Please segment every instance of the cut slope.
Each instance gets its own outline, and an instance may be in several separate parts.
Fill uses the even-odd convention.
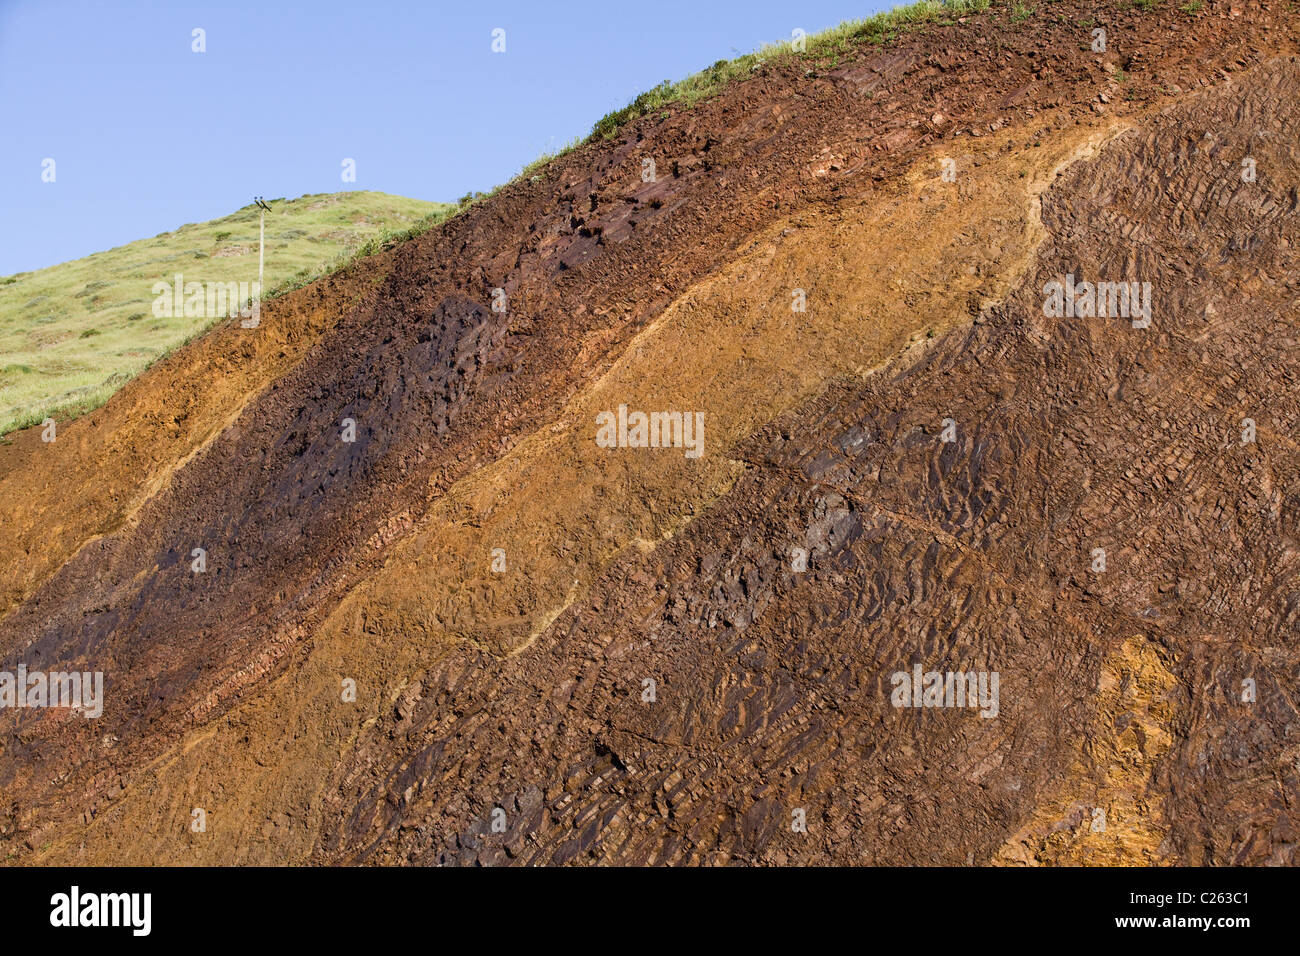
[[[1289,511],[1252,530],[1251,588],[1218,619],[1158,629],[1145,592],[1172,577],[1163,566],[1093,595],[1070,577],[1094,540],[1141,530],[1149,504],[1116,493],[1181,465],[1183,450],[1133,451],[1154,406],[1213,446],[1182,396],[1236,357],[1227,325],[1194,321],[1203,287],[1190,282],[1159,304],[1193,320],[1140,341],[1102,322],[1043,323],[1039,288],[1056,272],[1140,269],[1164,284],[1215,249],[1225,261],[1205,282],[1231,296],[1292,268],[1295,70],[1293,33],[1276,28],[1272,5],[1232,24],[1118,17],[1107,56],[1078,55],[1083,4],[1062,23],[1029,35],[983,20],[857,56],[821,78],[781,60],[708,102],[578,152],[383,258],[372,289],[315,287],[269,310],[268,332],[312,302],[323,327],[274,379],[250,378],[229,425],[145,475],[115,474],[137,503],[130,521],[85,546],[68,533],[65,553],[15,589],[24,599],[0,624],[0,648],[27,661],[100,667],[110,675],[111,705],[95,723],[50,712],[7,715],[0,779],[11,802],[0,829],[23,858],[75,861],[941,861],[985,860],[1075,796],[1081,742],[1126,696],[1096,692],[1103,665],[1141,627],[1180,645],[1154,689],[1137,719],[1164,727],[1169,705],[1213,742],[1226,722],[1196,668],[1226,680],[1223,655],[1256,653],[1232,625],[1254,616],[1288,627]],[[1263,834],[1289,826],[1285,811],[1173,762],[1192,739],[1153,749],[1151,774],[1101,773],[1095,788],[1156,786],[1127,805],[1164,800],[1171,856],[1265,860],[1286,842],[1235,843],[1229,822],[1248,811]],[[1003,667],[1008,689],[999,719],[891,710],[887,674],[913,663]],[[706,412],[706,456],[692,462],[675,450],[597,450],[592,414],[620,403]],[[1275,350],[1248,374],[1288,428],[1287,288],[1275,286],[1239,331]],[[119,399],[67,435],[101,449],[132,424]],[[1188,489],[1245,521],[1218,465],[1189,472]],[[1294,459],[1267,445],[1268,494],[1290,501]],[[1255,192],[1229,188],[1244,141],[1270,173]],[[1146,542],[1152,562],[1196,567],[1180,537]],[[36,508],[24,530],[29,550],[66,517]],[[1142,63],[1146,96],[1119,97],[1119,64]],[[9,471],[20,488],[48,450],[31,443]],[[1218,154],[1180,138],[1186,128],[1223,131]],[[1287,745],[1279,735],[1243,771],[1249,781]],[[168,408],[151,374],[139,381],[141,407]],[[807,809],[811,838],[797,843],[787,824],[792,809]],[[209,572],[190,574],[187,556],[198,543],[209,549]],[[808,313],[788,312],[794,280],[810,295]],[[810,572],[789,570],[790,547],[811,552]],[[508,834],[487,832],[492,807],[507,809]],[[210,811],[205,834],[186,829],[194,806]],[[1204,354],[1204,370],[1187,369],[1188,336]],[[945,416],[959,423],[956,443],[937,439]],[[358,441],[340,440],[341,419],[356,420]],[[1242,572],[1229,555],[1206,578]],[[889,358],[933,329],[932,345]],[[658,681],[654,707],[640,700],[647,677]],[[940,179],[944,157],[957,160],[957,182]],[[504,547],[508,570],[490,571],[494,547]],[[665,175],[640,182],[647,154]],[[1251,69],[1234,88],[1216,71]],[[508,311],[491,310],[496,287],[508,292]],[[1232,635],[1207,653],[1202,633]],[[1260,716],[1283,727],[1275,698]],[[1215,78],[1212,95],[1180,95]],[[194,359],[197,342],[164,366]]]
[[[667,542],[628,554],[533,642],[534,651],[498,665],[476,647],[457,647],[411,675],[333,776],[324,818],[335,820],[315,858],[389,863],[740,862],[968,864],[973,862],[1294,863],[1296,774],[1289,691],[1300,606],[1300,457],[1297,453],[1297,219],[1300,61],[1288,58],[1147,119],[1092,160],[1075,163],[1043,197],[1048,238],[1020,285],[980,325],[946,334],[913,363],[832,388],[736,451],[747,471],[721,499]],[[1142,274],[1158,289],[1152,329],[1109,317],[1053,320],[1043,315],[1043,285],[1068,272],[1083,278]],[[891,674],[922,669],[1000,672],[1002,689],[995,720],[955,709],[900,710],[891,705]],[[1239,189],[1238,158],[1246,149],[1273,178],[1258,190]],[[382,617],[366,638],[406,645]],[[1260,440],[1242,445],[1240,417],[1255,415]],[[1097,545],[1110,553],[1106,574],[1091,571]],[[506,832],[490,831],[492,807],[506,809]],[[811,554],[806,572],[791,567],[793,547]],[[805,812],[808,833],[791,832],[794,810]],[[1243,679],[1259,684],[1258,700],[1242,700]],[[941,440],[944,417],[957,423],[955,442]],[[1002,851],[1012,841],[1029,845],[1018,857]],[[1208,268],[1204,247],[1224,251]]]

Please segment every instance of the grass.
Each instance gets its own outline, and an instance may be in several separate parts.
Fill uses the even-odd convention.
[[[1180,11],[1193,16],[1200,12],[1203,7],[1203,0],[1193,0],[1180,6]]]
[[[1019,2],[1013,2],[1011,9],[1010,20],[1013,23],[1019,23],[1027,20],[1035,14],[1036,8],[1028,6]]]
[[[539,174],[551,161],[572,151],[582,144],[581,140],[576,139],[557,150],[546,152],[524,167],[515,179],[530,179]],[[475,200],[484,194],[471,194]]]
[[[153,284],[183,273],[186,282],[256,281],[258,216],[252,205],[221,219],[183,226],[171,232],[41,270],[0,278],[0,434],[54,417],[78,416],[103,404],[116,389],[163,356],[204,330],[219,319],[191,317],[157,318],[153,313]],[[274,201],[266,225],[265,275],[268,300],[363,255],[424,230],[445,218],[455,207],[371,192],[308,195],[292,201]]]
[[[357,260],[370,256],[413,238],[435,227],[461,211],[470,203],[478,201],[486,194],[474,193],[455,204],[421,203],[435,209],[402,228],[385,227],[369,237],[358,246],[344,250],[329,260],[317,265],[305,267],[287,278],[273,285],[263,297],[263,301],[270,301],[337,271]],[[404,200],[399,197],[387,197],[404,202],[423,202],[415,200]]]

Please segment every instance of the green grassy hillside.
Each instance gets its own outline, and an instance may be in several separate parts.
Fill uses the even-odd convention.
[[[114,391],[149,364],[222,318],[211,316],[155,316],[155,282],[172,283],[179,272],[187,283],[255,282],[258,268],[258,209],[251,204],[222,219],[182,226],[171,232],[41,270],[0,278],[0,434],[52,417],[60,418],[83,413],[104,403]],[[264,297],[341,264],[371,241],[437,221],[456,207],[372,192],[307,195],[291,201],[274,200],[266,222],[265,283]]]

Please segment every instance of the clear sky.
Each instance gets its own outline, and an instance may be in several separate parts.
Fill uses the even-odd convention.
[[[246,0],[204,4],[51,0],[0,0],[0,275],[39,268],[232,212],[259,194],[271,198],[363,188],[443,202],[502,183],[539,155],[587,134],[596,120],[654,85],[788,37],[796,27],[811,33],[897,5],[891,0],[650,0],[525,0],[521,2],[380,2],[376,0],[317,0],[298,3]],[[192,52],[194,28],[205,30],[206,53]],[[355,159],[356,183],[342,181],[342,162]],[[492,52],[492,31],[505,30],[505,53]],[[54,159],[54,182],[42,181],[46,159]]]

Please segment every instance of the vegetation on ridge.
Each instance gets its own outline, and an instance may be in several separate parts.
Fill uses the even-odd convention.
[[[258,210],[251,204],[223,218],[195,224],[47,268],[0,278],[0,435],[47,419],[78,415],[100,406],[124,383],[222,317],[153,314],[155,282],[173,283],[176,274],[207,284],[256,281],[258,265]],[[275,201],[266,222],[265,301],[342,266],[352,258],[434,226],[456,207],[367,191],[353,191]]]

